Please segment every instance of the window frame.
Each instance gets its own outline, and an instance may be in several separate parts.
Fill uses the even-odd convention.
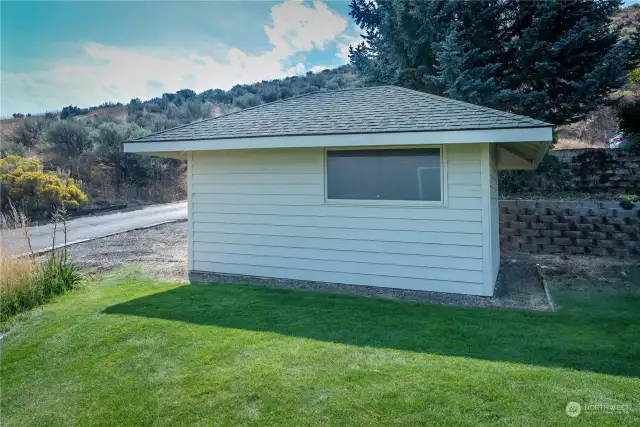
[[[388,146],[323,147],[323,154],[324,205],[349,205],[383,207],[396,207],[400,206],[404,207],[423,208],[448,207],[448,197],[447,190],[448,186],[447,179],[448,175],[447,170],[447,153],[446,146],[442,144],[432,145]],[[327,153],[330,151],[352,151],[375,150],[401,150],[422,149],[425,148],[438,148],[440,152],[440,169],[441,201],[409,200],[381,200],[349,199],[328,199],[328,157]]]

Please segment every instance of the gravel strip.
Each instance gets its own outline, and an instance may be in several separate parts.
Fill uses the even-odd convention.
[[[101,274],[115,269],[134,265],[139,266],[142,275],[160,280],[188,282],[187,253],[187,221],[181,221],[127,232],[73,245],[68,247],[68,256],[81,268],[92,274]]]

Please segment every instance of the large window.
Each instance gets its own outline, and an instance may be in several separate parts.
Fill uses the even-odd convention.
[[[442,201],[441,148],[419,148],[417,149],[393,149],[327,150],[326,168],[327,180],[327,200],[375,200],[398,201],[421,201],[438,202]]]

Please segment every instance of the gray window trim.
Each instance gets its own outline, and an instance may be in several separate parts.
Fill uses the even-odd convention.
[[[447,192],[448,186],[447,179],[448,175],[447,170],[447,151],[445,145],[441,145],[385,146],[367,146],[345,147],[325,147],[323,151],[323,168],[324,190],[324,204],[331,205],[350,205],[379,207],[383,206],[394,207],[432,208],[447,207],[448,203],[448,196]],[[345,150],[353,151],[366,150],[386,150],[409,149],[421,149],[424,148],[438,148],[440,151],[440,165],[441,201],[397,200],[381,200],[329,199],[328,196],[327,180],[328,176],[327,165],[327,152]]]

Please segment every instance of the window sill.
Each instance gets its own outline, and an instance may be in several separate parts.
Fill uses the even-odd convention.
[[[389,207],[420,208],[447,208],[447,204],[443,201],[432,202],[430,201],[420,201],[398,200],[375,200],[341,199],[333,199],[329,200],[325,200],[323,204],[325,205],[338,206],[351,206],[374,207]]]

